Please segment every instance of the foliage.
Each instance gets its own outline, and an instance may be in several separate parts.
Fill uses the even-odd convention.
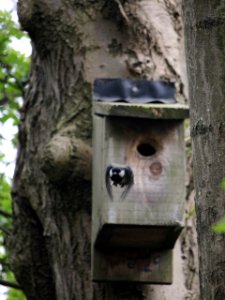
[[[213,226],[212,228],[214,232],[219,233],[225,233],[225,218],[222,218],[219,222],[214,225]]]
[[[225,217],[223,218],[218,222],[214,225],[212,227],[213,231],[220,234],[223,233],[225,233]],[[220,184],[220,188],[224,190],[225,190],[225,179],[223,179]]]
[[[225,179],[223,179],[220,184],[221,189],[225,190]]]
[[[21,98],[28,80],[29,58],[26,58],[25,55],[12,48],[11,43],[14,38],[19,39],[24,38],[25,34],[21,32],[17,24],[15,24],[11,18],[10,14],[7,12],[0,11],[0,114],[0,122],[5,122],[9,119],[12,119],[17,126],[18,124],[18,110],[20,106]]]
[[[0,126],[9,120],[12,120],[14,125],[18,127],[19,121],[19,111],[26,85],[28,81],[29,59],[23,54],[13,48],[12,44],[12,40],[24,38],[26,35],[20,30],[18,25],[13,21],[9,12],[0,11]],[[9,181],[0,169],[0,280],[11,282],[15,282],[14,276],[10,269],[7,250],[5,247],[5,235],[10,229],[12,223],[11,198],[11,189]],[[9,289],[7,296],[7,300],[23,300],[25,298],[22,292],[16,289]],[[0,152],[0,167],[4,165],[4,154]],[[11,142],[15,147],[16,143],[16,137],[14,137]],[[0,146],[1,146],[3,138],[0,134]]]

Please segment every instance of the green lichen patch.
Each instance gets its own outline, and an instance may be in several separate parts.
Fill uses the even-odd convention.
[[[94,113],[100,115],[113,116],[136,117],[140,118],[159,119],[184,119],[189,117],[189,111],[188,106],[181,104],[146,104],[116,103],[94,102],[93,109]]]

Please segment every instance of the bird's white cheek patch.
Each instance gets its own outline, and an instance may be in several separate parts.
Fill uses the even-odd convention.
[[[111,177],[113,176],[113,172],[112,169],[110,169],[109,174],[110,178]]]
[[[121,177],[124,177],[125,175],[125,170],[121,170],[119,173],[120,178]]]

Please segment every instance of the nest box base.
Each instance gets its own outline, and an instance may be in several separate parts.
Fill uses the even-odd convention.
[[[135,248],[131,249],[115,249],[112,248],[105,251],[101,251],[97,249],[94,249],[93,258],[93,281],[102,282],[134,282],[150,284],[172,284],[172,250],[161,250],[155,251],[148,249]]]

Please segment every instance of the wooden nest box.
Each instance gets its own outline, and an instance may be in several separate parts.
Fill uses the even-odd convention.
[[[115,102],[93,101],[93,147],[94,151],[93,160],[92,253],[93,280],[100,281],[132,281],[152,283],[168,284],[172,282],[172,249],[183,227],[185,191],[185,157],[183,120],[189,116],[187,106],[174,103],[135,103],[131,101],[127,103]],[[130,81],[132,87],[137,85],[137,81]]]

